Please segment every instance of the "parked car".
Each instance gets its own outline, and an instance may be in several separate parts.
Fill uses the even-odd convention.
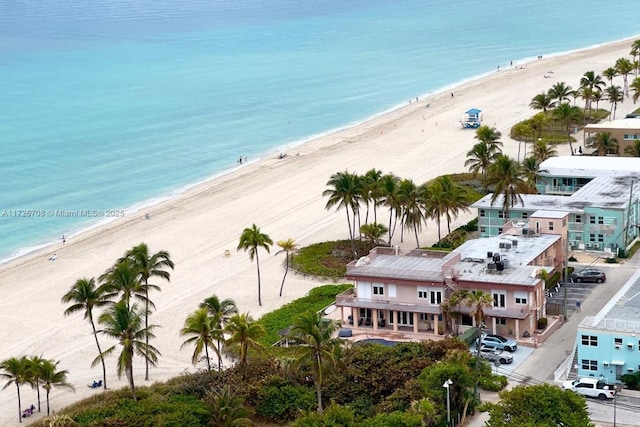
[[[588,378],[577,379],[573,381],[566,381],[562,384],[562,388],[566,390],[571,390],[581,395],[589,397],[597,398],[602,400],[615,398],[616,392],[615,386],[608,384],[599,378],[591,377],[586,377]]]
[[[513,362],[513,356],[506,354],[503,350],[482,346],[480,349],[480,357],[493,362],[498,361],[502,364],[509,364]],[[476,350],[471,350],[471,352],[474,356],[478,354]]]
[[[585,282],[589,282],[602,283],[606,281],[606,275],[603,271],[595,269],[584,269],[583,271],[577,272],[572,273],[571,277],[571,281],[578,283]]]
[[[481,345],[486,347],[509,351],[509,352],[513,352],[517,350],[517,344],[515,340],[506,338],[499,335],[489,334],[483,333],[481,337]]]

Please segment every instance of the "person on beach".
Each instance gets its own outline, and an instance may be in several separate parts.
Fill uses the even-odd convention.
[[[454,98],[454,94],[455,93],[451,92],[451,97]]]
[[[62,243],[63,245],[67,242],[66,241],[65,235],[62,235]]]
[[[51,261],[55,261],[57,258],[57,254],[55,253],[48,259]]]

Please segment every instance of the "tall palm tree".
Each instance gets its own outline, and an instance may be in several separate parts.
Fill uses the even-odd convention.
[[[504,145],[500,140],[502,134],[495,128],[484,125],[476,129],[476,134],[474,138],[491,146],[494,146],[498,151]]]
[[[383,202],[384,205],[388,207],[389,211],[389,244],[391,244],[397,220],[400,216],[401,210],[400,202],[398,198],[398,190],[400,178],[392,174],[387,174],[382,177],[381,183]],[[392,225],[392,220],[396,219],[393,222],[393,228]]]
[[[470,203],[467,189],[456,182],[449,175],[445,175],[439,177],[435,180],[442,188],[446,196],[446,204],[444,213],[447,221],[447,227],[448,233],[451,233],[451,223],[454,218],[455,220],[460,212],[469,212],[469,207]]]
[[[605,93],[600,90],[596,90],[598,91],[594,91],[592,95],[594,101],[596,101],[596,113],[598,112],[599,108],[599,102],[603,100]]]
[[[545,125],[548,125],[548,119],[546,113],[537,113],[529,120],[531,128],[536,132],[537,138],[541,138],[543,129],[545,128]],[[554,106],[555,108],[555,103]]]
[[[150,284],[148,279],[156,277],[170,282],[170,274],[167,269],[174,270],[174,264],[167,251],[162,250],[154,254],[150,254],[149,249],[146,243],[141,243],[126,252],[125,257],[132,261],[139,275],[138,279],[145,294],[145,327],[148,327],[149,307],[149,290],[160,290],[159,286]],[[145,359],[145,380],[149,380],[149,362]],[[148,346],[148,338],[146,342]]]
[[[471,308],[470,316],[474,319],[476,327],[476,337],[477,349],[475,365],[476,375],[476,380],[474,390],[474,395],[478,396],[479,370],[479,365],[481,342],[481,333],[484,317],[484,310],[491,307],[495,303],[492,296],[481,291],[475,291],[468,294],[465,301],[466,305]]]
[[[41,376],[40,371],[41,365],[46,361],[40,356],[32,356],[28,358],[30,373],[30,384],[37,392],[38,412],[41,412],[41,407],[40,386]]]
[[[588,87],[582,87],[581,92],[581,96],[585,103],[583,118],[583,123],[586,123],[587,118],[587,114],[586,113],[588,108],[589,113],[589,117],[591,117],[591,102],[593,99],[593,90]]]
[[[244,229],[240,237],[237,250],[243,249],[245,252],[249,252],[250,261],[256,260],[258,284],[258,298],[259,306],[262,306],[261,297],[261,283],[259,261],[259,248],[262,247],[270,254],[270,246],[274,243],[268,235],[261,232],[260,228],[253,224],[252,227]]]
[[[388,231],[387,227],[383,225],[376,222],[371,223],[362,225],[360,229],[361,234],[370,242],[371,247],[374,247],[380,244],[384,244],[385,243],[382,238]]]
[[[630,86],[632,90],[633,88],[634,93],[632,99],[634,103],[635,104],[640,97],[640,77],[636,77],[632,82]]]
[[[613,67],[609,67],[603,71],[602,75],[609,80],[609,85],[613,85],[613,80],[618,74],[617,70]]]
[[[554,118],[561,122],[566,132],[568,141],[570,146],[570,150],[573,155],[574,152],[572,144],[571,131],[571,126],[576,123],[580,115],[580,112],[578,108],[567,103],[561,103],[553,112]]]
[[[192,314],[188,316],[180,333],[183,336],[189,336],[189,338],[182,343],[181,348],[187,345],[195,344],[195,348],[192,357],[192,364],[196,366],[203,351],[205,352],[207,367],[208,371],[211,372],[211,366],[208,348],[211,347],[216,354],[219,360],[221,360],[221,356],[215,345],[215,340],[220,339],[222,335],[220,330],[215,325],[216,319],[210,316],[207,308],[203,307],[198,309]]]
[[[623,78],[623,91],[625,96],[629,97],[628,75],[632,73],[634,69],[632,62],[627,58],[622,57],[616,60],[615,67],[618,72]]]
[[[106,367],[96,330],[93,314],[94,308],[98,308],[113,304],[109,299],[104,287],[97,287],[94,278],[83,278],[77,280],[70,290],[61,299],[62,303],[73,303],[65,310],[64,315],[67,316],[76,312],[83,311],[85,320],[87,318],[91,325],[102,367],[103,375],[103,388],[107,390]]]
[[[425,204],[425,216],[435,219],[438,231],[438,244],[441,240],[441,219],[447,209],[448,203],[446,194],[439,182],[434,182],[429,185],[427,193],[428,197]]]
[[[607,98],[611,104],[611,108],[610,113],[611,113],[614,120],[615,118],[618,103],[622,103],[624,99],[624,95],[622,89],[618,86],[614,85],[606,88],[605,91],[607,95]]]
[[[251,413],[244,405],[244,398],[236,393],[226,384],[219,390],[214,390],[207,392],[207,397],[206,401],[210,403],[212,411],[211,416],[211,425],[219,427],[239,427],[252,426],[253,422],[247,416]]]
[[[426,194],[427,188],[420,186],[416,186],[412,180],[408,179],[404,179],[399,183],[398,194],[398,198],[402,207],[402,223],[403,229],[413,230],[416,241],[417,248],[420,248],[418,234],[422,229],[422,225],[425,219],[424,206],[424,202],[428,197]]]
[[[532,100],[529,105],[531,109],[538,110],[542,110],[545,114],[548,109],[552,108],[556,105],[549,93],[542,92],[542,93],[536,95]]]
[[[612,137],[610,132],[601,132],[596,134],[590,143],[588,143],[588,147],[595,149],[594,154],[599,156],[603,156],[609,154],[616,154],[618,151],[618,141],[616,138]]]
[[[120,295],[120,301],[123,301],[128,308],[131,304],[131,299],[134,298],[142,302],[146,305],[149,304],[153,309],[156,306],[146,296],[148,293],[148,289],[144,289],[139,280],[140,275],[136,264],[128,258],[118,259],[115,265],[111,267],[104,273],[99,278],[108,298],[116,298]]]
[[[42,386],[46,391],[47,415],[48,417],[50,414],[50,402],[49,398],[51,389],[55,387],[60,388],[64,388],[75,391],[75,387],[67,381],[67,376],[69,372],[66,370],[57,370],[59,361],[54,362],[50,360],[43,360],[41,364],[39,364],[38,372],[42,382]]]
[[[338,210],[344,208],[346,212],[352,249],[352,256],[355,256],[355,223],[361,197],[363,184],[362,179],[355,174],[346,171],[333,174],[327,184],[330,188],[324,191],[322,195],[329,198],[325,206],[327,210],[336,206]],[[351,209],[352,214],[348,213]]]
[[[3,386],[3,390],[15,383],[16,387],[18,400],[18,414],[19,422],[22,423],[22,412],[21,405],[20,386],[26,383],[29,383],[31,374],[30,365],[29,361],[25,355],[18,358],[13,357],[0,362],[0,377],[6,379],[7,383]]]
[[[283,289],[286,277],[289,269],[290,261],[292,262],[293,258],[293,254],[297,246],[293,239],[290,238],[285,240],[281,240],[277,242],[278,246],[285,252],[285,270],[283,278],[280,289],[279,296],[282,296]]]
[[[259,349],[263,347],[258,340],[266,334],[265,328],[260,324],[254,321],[252,317],[246,313],[233,315],[229,320],[224,331],[230,335],[226,342],[226,346],[237,351],[239,356],[240,365],[245,365],[248,357],[248,351],[250,348]]]
[[[521,165],[522,175],[526,182],[530,192],[535,192],[536,188],[536,180],[537,176],[540,171],[540,163],[536,157],[532,156],[524,159]]]
[[[533,157],[540,163],[552,157],[557,156],[557,148],[553,145],[549,144],[545,141],[539,140],[534,143],[533,150]]]
[[[334,337],[334,333],[340,328],[339,323],[333,320],[324,321],[318,313],[312,311],[308,311],[298,316],[294,322],[290,335],[291,337],[303,342],[305,344],[298,347],[296,352],[297,356],[297,366],[304,370],[308,369],[311,371],[316,388],[317,406],[317,410],[319,414],[323,414],[322,389],[325,370],[330,370],[338,366],[340,361],[337,357],[340,347],[341,341]]]
[[[123,300],[108,308],[99,318],[99,323],[104,327],[100,332],[119,342],[105,350],[101,355],[108,355],[114,352],[118,344],[122,347],[122,351],[118,357],[117,372],[119,378],[125,373],[131,390],[133,399],[137,401],[133,373],[133,357],[136,353],[144,358],[149,360],[152,365],[156,365],[160,351],[145,341],[147,336],[154,338],[153,330],[157,325],[149,325],[145,327],[137,303],[130,306]],[[95,358],[94,365],[98,362],[99,358]]]
[[[635,69],[635,77],[638,77],[638,73],[640,72],[640,39],[633,41],[630,53],[634,59]]]
[[[588,88],[590,90],[588,92],[592,95],[597,91],[600,92],[605,85],[606,85],[601,76],[593,71],[587,71],[583,76],[580,81],[580,86],[584,88]],[[589,113],[591,116],[591,102],[592,96],[588,97],[584,99],[588,102],[585,105],[585,111],[589,107]]]
[[[640,140],[635,140],[633,144],[633,145],[625,147],[624,152],[629,155],[635,157],[640,157]]]
[[[501,152],[497,147],[488,144],[484,142],[481,142],[474,145],[472,149],[467,154],[467,159],[465,162],[464,166],[469,167],[469,171],[473,173],[475,177],[479,173],[481,173],[483,177],[483,183],[486,187],[487,172],[490,166]]]
[[[205,299],[199,306],[201,308],[206,308],[209,314],[214,320],[213,326],[215,331],[213,335],[217,338],[218,360],[218,371],[221,371],[222,367],[222,360],[220,356],[222,355],[222,341],[224,332],[224,328],[230,317],[238,313],[237,307],[235,301],[231,299],[225,299],[221,300],[215,295],[214,295]]]
[[[569,102],[572,90],[571,86],[567,86],[565,82],[557,82],[548,90],[548,94],[553,100],[557,100],[557,104],[561,104],[566,101]]]
[[[373,168],[368,171],[365,174],[362,178],[363,186],[362,184],[363,192],[362,197],[366,204],[367,208],[367,212],[365,220],[365,224],[368,223],[369,203],[373,203],[374,222],[377,221],[377,207],[381,204],[382,194],[380,185],[383,175],[383,171]]]
[[[490,169],[489,174],[488,184],[493,187],[494,192],[491,199],[492,206],[499,196],[503,196],[503,212],[508,213],[511,207],[518,203],[524,204],[521,194],[529,191],[528,185],[522,176],[522,171],[519,163],[515,160],[505,155],[500,155]]]
[[[572,90],[570,91],[570,95],[573,99],[573,106],[576,106],[577,99],[581,97],[582,95],[582,88],[577,88],[579,89]]]

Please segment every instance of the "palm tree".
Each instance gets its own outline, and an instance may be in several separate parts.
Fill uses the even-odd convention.
[[[523,180],[521,166],[516,160],[512,159],[505,155],[500,155],[490,169],[489,174],[488,184],[493,187],[494,192],[491,199],[491,206],[497,200],[499,196],[503,196],[503,212],[508,213],[511,207],[518,203],[524,204],[521,194],[529,191],[528,184]]]
[[[623,78],[623,82],[624,96],[629,97],[628,75],[632,73],[634,69],[632,62],[627,58],[622,57],[616,60],[615,67],[617,71]]]
[[[231,299],[220,300],[216,295],[213,295],[205,299],[199,306],[201,308],[206,308],[214,320],[214,324],[213,324],[217,341],[218,356],[218,371],[221,371],[222,367],[222,361],[221,357],[222,351],[222,342],[224,327],[232,315],[234,315],[238,313],[237,307],[235,301]]]
[[[624,152],[629,155],[635,157],[640,157],[640,140],[635,140],[633,144],[633,145],[625,147]]]
[[[624,99],[623,90],[619,86],[615,86],[606,87],[605,91],[607,95],[607,98],[611,104],[611,111],[613,119],[615,119],[615,115],[617,110],[617,105],[619,102],[622,103]]]
[[[461,312],[461,306],[466,303],[466,301],[468,290],[459,288],[453,291],[447,300],[442,303],[441,307],[443,311],[443,316],[446,312],[446,315],[445,326],[447,330],[453,330],[456,336],[460,335],[458,325],[460,324],[459,319]]]
[[[591,102],[593,99],[593,90],[588,87],[583,87],[581,90],[581,96],[585,103],[583,118],[583,123],[586,123],[587,117],[587,109],[589,109],[589,117],[591,117]]]
[[[140,282],[137,266],[133,261],[127,258],[122,258],[117,261],[115,265],[111,267],[98,278],[106,292],[105,298],[115,298],[120,294],[120,301],[124,301],[128,308],[132,298],[138,299],[146,305],[147,303],[155,309],[155,305],[146,297],[149,289],[143,289]]]
[[[483,142],[481,142],[474,145],[472,149],[467,154],[467,159],[465,162],[464,166],[469,167],[469,171],[473,173],[475,177],[478,173],[482,173],[484,186],[486,186],[487,172],[488,168],[495,160],[495,158],[502,152],[496,147]]]
[[[73,385],[67,382],[67,376],[69,372],[66,370],[62,370],[58,371],[57,368],[59,361],[54,362],[50,360],[43,360],[41,364],[38,365],[38,370],[39,376],[42,382],[42,386],[46,391],[47,415],[48,417],[50,414],[50,403],[49,398],[51,389],[55,387],[62,388],[66,388],[75,392],[75,389]]]
[[[634,103],[635,104],[640,97],[640,77],[636,77],[632,82],[630,86],[632,90],[633,88],[634,93],[632,99]]]
[[[522,174],[529,188],[530,192],[535,192],[536,188],[536,180],[537,176],[540,171],[540,162],[533,156],[524,159],[521,165]]]
[[[539,140],[534,143],[533,150],[533,157],[540,163],[552,157],[557,156],[557,148],[553,145],[548,144],[547,141]]]
[[[347,171],[334,174],[326,184],[331,187],[323,192],[322,195],[330,198],[326,204],[325,209],[330,209],[336,205],[337,210],[344,208],[346,212],[352,249],[352,256],[356,255],[355,244],[355,224],[356,214],[359,209],[359,204],[362,192],[363,181],[356,175]],[[352,215],[348,212],[351,208]],[[351,220],[353,217],[353,227]]]
[[[594,91],[592,95],[594,101],[596,101],[596,113],[598,112],[599,108],[599,103],[604,97],[604,92],[600,91],[602,90],[596,90],[598,91]]]
[[[493,306],[494,301],[492,296],[481,291],[476,291],[468,294],[465,301],[466,305],[471,308],[470,314],[472,318],[474,318],[476,329],[476,337],[477,349],[475,366],[476,370],[476,381],[474,389],[474,395],[478,396],[479,369],[479,365],[481,342],[481,331],[483,326],[484,314],[484,310]]]
[[[149,290],[160,290],[159,286],[150,284],[149,279],[153,277],[157,277],[170,282],[170,274],[166,269],[174,270],[174,264],[168,252],[163,250],[151,255],[149,251],[148,247],[145,243],[141,243],[126,252],[125,257],[132,261],[139,275],[138,279],[145,294],[145,327],[148,327],[149,305]],[[147,359],[145,362],[145,380],[149,380],[149,363]],[[148,338],[146,342],[148,346]]]
[[[502,136],[501,132],[497,131],[496,128],[491,128],[488,126],[484,125],[479,127],[476,131],[475,139],[479,139],[478,140],[496,148],[496,151],[501,148],[503,144],[500,140]]]
[[[26,383],[29,383],[31,373],[29,360],[24,356],[18,357],[20,358],[13,357],[0,362],[0,376],[8,381],[4,386],[3,390],[13,384],[16,385],[18,401],[18,412],[19,422],[22,423],[22,412],[21,405],[20,386]]]
[[[248,409],[244,406],[244,398],[233,392],[229,386],[225,384],[220,390],[214,390],[207,392],[207,402],[210,402],[212,411],[211,425],[219,427],[243,427],[253,425],[252,421],[247,417],[250,413]]]
[[[595,135],[591,142],[588,142],[588,147],[596,149],[593,154],[600,156],[603,156],[609,154],[614,154],[618,152],[618,141],[616,138],[612,137],[610,132],[600,132]]]
[[[442,238],[441,235],[441,219],[447,209],[448,203],[446,194],[439,182],[434,182],[428,186],[427,197],[425,205],[425,212],[426,216],[435,219],[438,231],[438,244],[440,244]]]
[[[609,80],[609,85],[613,85],[613,78],[614,78],[618,75],[618,71],[613,67],[609,67],[603,71],[602,75]]]
[[[102,366],[103,376],[103,387],[106,391],[107,386],[106,373],[106,367],[96,330],[93,314],[93,309],[103,307],[113,303],[109,300],[104,287],[96,287],[94,278],[83,278],[77,280],[70,290],[61,299],[62,303],[73,303],[65,310],[64,315],[67,316],[75,312],[84,311],[84,318],[90,322],[97,347]]]
[[[290,238],[285,240],[281,240],[277,242],[278,246],[282,248],[285,253],[285,271],[281,285],[279,295],[281,298],[282,294],[285,281],[289,268],[290,261],[293,262],[293,254],[297,246],[293,239]]]
[[[399,183],[398,194],[398,198],[402,207],[402,223],[403,229],[413,230],[416,241],[417,249],[419,246],[418,232],[421,231],[425,215],[423,209],[424,201],[428,199],[426,195],[427,187],[418,187],[411,179],[404,179]]]
[[[311,311],[307,311],[299,316],[294,322],[290,335],[291,337],[305,343],[297,348],[297,365],[304,369],[310,369],[316,386],[317,410],[319,414],[323,414],[322,393],[322,389],[324,374],[325,370],[331,370],[339,365],[339,360],[337,356],[341,344],[340,340],[334,337],[334,333],[339,329],[340,325],[335,320],[325,321],[318,313]]]
[[[542,92],[533,98],[529,105],[531,109],[538,110],[542,110],[545,114],[548,109],[552,108],[556,105],[549,93]]]
[[[541,138],[543,129],[548,123],[547,115],[544,113],[537,113],[529,120],[531,128],[536,132],[537,138]]]
[[[226,347],[237,350],[240,361],[240,365],[245,365],[248,355],[249,348],[259,349],[263,346],[257,341],[266,334],[265,328],[260,324],[254,321],[247,313],[243,314],[237,314],[231,317],[226,325],[225,330],[230,336],[226,341]]]
[[[270,247],[273,243],[272,239],[266,234],[262,233],[255,223],[251,228],[245,228],[241,234],[237,250],[243,249],[245,252],[249,252],[250,261],[256,260],[258,283],[258,298],[259,306],[262,306],[261,297],[261,286],[259,260],[259,247],[264,248],[270,254]]]
[[[195,344],[195,348],[192,357],[192,363],[195,367],[204,349],[208,371],[211,371],[210,359],[208,348],[211,347],[216,354],[219,360],[221,360],[221,355],[215,345],[215,339],[219,340],[222,335],[220,330],[215,325],[216,319],[210,316],[207,308],[203,307],[197,310],[192,314],[188,316],[180,333],[183,336],[191,336],[181,344],[181,348],[187,345]]]
[[[578,89],[570,91],[570,95],[573,99],[573,106],[576,106],[576,102],[578,98],[582,96],[582,88],[578,88]],[[557,105],[556,106],[557,108]]]
[[[574,152],[572,145],[572,139],[570,135],[571,126],[578,120],[580,113],[578,108],[567,103],[561,103],[553,112],[554,118],[561,122],[567,134],[568,141],[570,146],[570,150],[573,155]]]
[[[37,393],[38,408],[38,412],[41,412],[40,384],[41,377],[40,372],[40,366],[46,361],[40,356],[30,356],[28,360],[30,372],[30,383],[32,388],[36,389]]]
[[[557,100],[557,104],[561,104],[565,101],[569,102],[572,90],[571,86],[567,86],[565,82],[557,82],[549,89],[548,94],[552,100]]]
[[[635,76],[638,77],[638,73],[640,72],[640,38],[639,40],[635,40],[632,44],[632,45],[630,53],[634,59],[635,69]]]
[[[376,222],[369,224],[365,224],[360,227],[360,231],[364,236],[370,243],[371,247],[374,247],[380,244],[385,244],[384,240],[381,238],[388,232],[388,228],[385,226]]]
[[[605,85],[605,82],[603,81],[601,76],[597,74],[593,71],[587,71],[583,76],[580,81],[580,86],[583,88],[588,88],[590,96],[585,98],[586,102],[585,107],[585,111],[589,106],[589,113],[591,117],[591,103],[592,95],[596,92],[600,92]]]
[[[469,204],[468,193],[465,187],[462,186],[456,182],[448,175],[438,177],[435,181],[441,186],[444,192],[446,204],[445,205],[444,214],[447,220],[447,227],[448,233],[451,233],[451,223],[454,218],[455,220],[460,212],[469,212]]]
[[[398,198],[398,190],[400,179],[396,176],[392,174],[387,174],[382,177],[381,184],[383,203],[389,210],[389,244],[391,244],[391,240],[393,237],[396,223],[401,213],[401,207]],[[395,220],[392,229],[392,220],[395,219]]]
[[[131,390],[133,399],[137,401],[133,373],[133,357],[135,353],[149,360],[154,367],[160,354],[158,349],[146,343],[146,336],[153,338],[156,336],[151,332],[157,325],[149,325],[145,327],[137,303],[130,306],[123,300],[110,307],[99,318],[99,323],[105,327],[101,332],[107,336],[116,340],[122,348],[117,365],[117,372],[119,379],[125,373]],[[100,356],[108,355],[114,352],[117,344],[105,350]],[[98,362],[99,358],[95,358],[93,365]]]
[[[362,178],[363,186],[362,185],[363,193],[362,197],[367,205],[367,212],[365,220],[365,224],[368,223],[369,203],[372,202],[373,204],[374,222],[377,221],[377,207],[381,204],[382,194],[380,185],[383,175],[382,171],[374,168],[366,172]]]

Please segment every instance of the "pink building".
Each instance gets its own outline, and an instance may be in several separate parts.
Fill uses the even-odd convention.
[[[526,332],[533,334],[539,318],[545,317],[545,291],[543,282],[537,276],[543,267],[550,275],[562,267],[564,260],[568,213],[538,211],[527,221],[506,223],[500,236],[467,241],[451,253],[419,250],[402,253],[393,248],[375,248],[369,255],[347,265],[346,277],[354,282],[354,288],[338,296],[335,305],[340,308],[343,324],[356,328],[369,328],[374,331],[381,330],[403,331],[429,335],[441,334],[445,331],[441,305],[457,288],[488,293],[493,297],[493,306],[485,310],[485,325],[491,332],[518,338]],[[476,325],[470,314],[471,308],[461,305],[454,310],[462,315],[459,333]]]

